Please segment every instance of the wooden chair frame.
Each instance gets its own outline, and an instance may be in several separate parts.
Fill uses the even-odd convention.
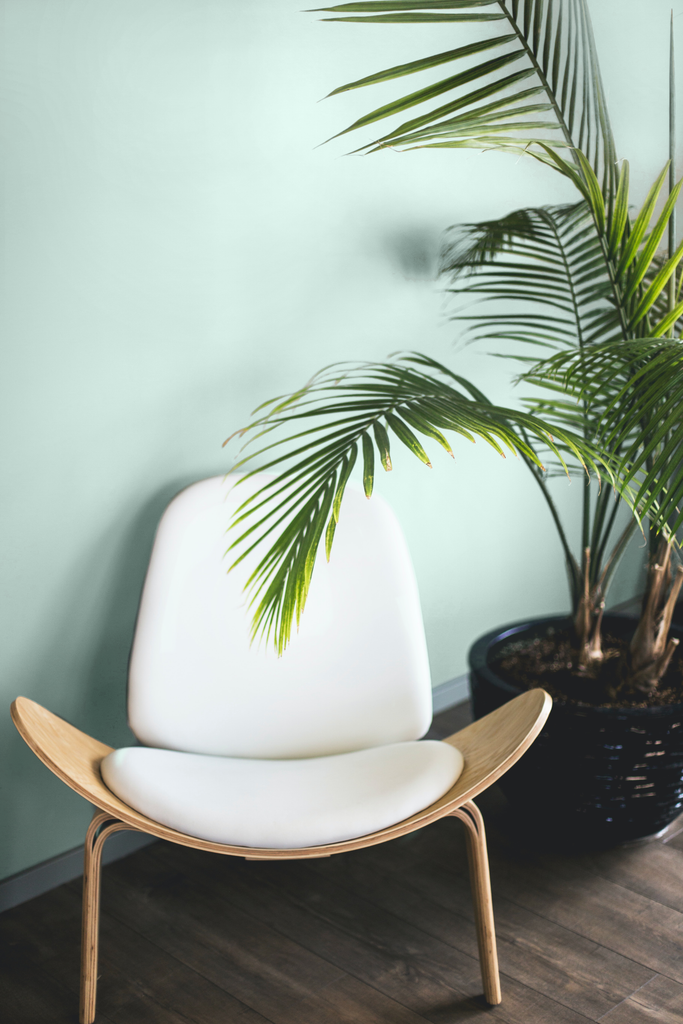
[[[468,858],[485,1001],[493,1005],[501,1003],[501,997],[485,829],[481,813],[472,800],[497,780],[522,756],[540,732],[553,704],[544,690],[537,689],[524,694],[442,741],[458,748],[464,756],[464,770],[454,786],[437,801],[404,821],[369,835],[339,843],[299,849],[248,848],[214,843],[178,832],[146,817],[120,800],[102,781],[99,764],[114,749],[87,735],[27,698],[19,697],[12,705],[12,718],[23,739],[46,766],[76,792],[96,806],[85,838],[80,1013],[80,1024],[94,1024],[96,1004],[101,864],[103,845],[112,833],[122,830],[138,831],[189,847],[256,860],[306,859],[324,857],[381,843],[416,830],[449,815],[459,818],[466,827]]]

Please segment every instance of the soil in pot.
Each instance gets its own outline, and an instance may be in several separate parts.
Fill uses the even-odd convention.
[[[619,629],[603,629],[602,646],[604,657],[598,677],[591,677],[576,670],[577,653],[569,625],[548,626],[545,635],[512,639],[498,650],[492,666],[502,678],[521,690],[543,687],[557,702],[619,708],[664,706],[683,702],[683,657],[679,647],[659,687],[647,696],[641,692],[625,692],[619,687],[621,666],[628,654],[629,638]]]
[[[515,768],[505,776],[500,785],[530,827],[535,825],[562,846],[578,848],[605,846],[658,833],[683,810],[683,658],[672,664],[656,702],[637,696],[612,702],[604,690],[595,703],[595,681],[578,677],[569,669],[566,644],[569,625],[566,619],[555,618],[515,624],[482,637],[470,651],[471,682],[475,717],[482,716],[530,687],[543,685],[554,698],[554,708],[541,735]],[[606,616],[604,626],[616,653],[608,660],[617,668],[620,655],[635,625],[633,618]]]

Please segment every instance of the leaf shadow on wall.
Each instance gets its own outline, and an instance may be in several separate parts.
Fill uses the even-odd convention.
[[[438,234],[424,227],[415,227],[411,229],[388,232],[381,239],[382,254],[389,261],[395,271],[408,280],[417,281],[435,281],[437,274],[440,239]]]

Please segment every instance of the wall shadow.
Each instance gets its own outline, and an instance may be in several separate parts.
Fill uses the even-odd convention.
[[[41,638],[34,662],[26,666],[15,691],[35,700],[82,730],[115,747],[136,743],[127,725],[126,700],[128,664],[140,597],[159,518],[172,498],[185,487],[212,474],[212,470],[174,477],[144,497],[126,521],[108,525],[98,542],[87,547],[74,567],[48,631]],[[5,742],[0,743],[0,820],[4,821],[0,857],[0,878],[78,845],[82,841],[85,825],[90,816],[89,806],[43,767],[9,723],[9,714],[3,728]]]
[[[152,493],[134,513],[120,541],[115,570],[110,579],[105,601],[100,629],[86,668],[84,664],[82,702],[79,708],[80,727],[113,745],[136,742],[127,727],[126,700],[128,666],[140,598],[157,526],[166,507],[178,492],[202,477],[186,475],[174,478]]]

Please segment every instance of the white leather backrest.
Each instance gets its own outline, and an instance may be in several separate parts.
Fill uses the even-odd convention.
[[[432,715],[430,675],[417,587],[406,544],[392,510],[377,496],[368,501],[356,487],[347,487],[329,565],[320,555],[300,628],[282,657],[263,643],[250,645],[250,614],[241,588],[256,563],[254,555],[228,575],[227,570],[235,556],[224,552],[237,533],[226,534],[232,511],[268,478],[259,475],[235,488],[236,476],[211,478],[188,487],[171,502],[160,522],[143,592],[130,665],[128,706],[130,724],[137,738],[146,745],[199,753],[266,758],[309,757],[351,751],[421,737],[429,726]]]

